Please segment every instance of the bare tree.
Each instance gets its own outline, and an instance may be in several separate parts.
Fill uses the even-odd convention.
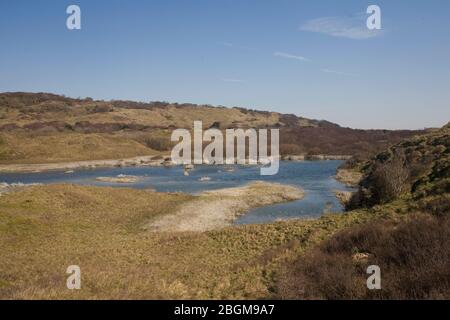
[[[382,163],[378,163],[375,168],[372,175],[373,183],[372,191],[377,203],[385,203],[393,200],[402,194],[408,191],[409,185],[408,181],[409,177],[409,171],[405,162],[405,158],[404,153],[394,152],[393,157],[390,159]]]

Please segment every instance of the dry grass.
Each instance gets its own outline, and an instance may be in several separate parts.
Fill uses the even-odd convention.
[[[357,186],[360,181],[362,177],[362,173],[356,170],[339,168],[337,171],[336,177],[335,178],[339,181],[349,186],[354,187],[352,186]]]
[[[266,298],[271,296],[280,265],[292,259],[308,248],[325,239],[341,228],[366,221],[376,215],[359,212],[327,216],[317,220],[283,222],[265,225],[251,225],[201,233],[186,232],[176,233],[154,233],[145,231],[141,228],[150,219],[173,212],[194,198],[181,194],[163,194],[150,191],[64,185],[35,186],[0,198],[0,298],[41,299],[65,299],[84,298],[88,299],[211,298]],[[65,286],[67,265],[80,265],[82,274],[82,290],[70,291]]]
[[[0,134],[0,163],[15,163],[19,164],[36,163],[49,163],[84,160],[95,160],[129,158],[146,155],[154,155],[159,153],[131,139],[111,134],[90,134],[68,133],[57,133],[41,135],[23,134],[5,134]]]
[[[340,203],[345,207],[347,206],[353,194],[354,193],[350,191],[334,190],[333,192]]]
[[[93,101],[80,101],[56,102],[50,101],[39,103],[26,102],[26,106],[4,109],[0,118],[0,126],[12,123],[21,126],[34,123],[37,121],[42,122],[60,121],[73,125],[77,122],[86,121],[93,123],[112,123],[123,122],[159,128],[173,126],[179,128],[191,128],[194,121],[202,121],[207,128],[215,122],[219,120],[223,127],[232,126],[239,123],[244,124],[250,124],[255,127],[264,126],[272,126],[280,121],[280,113],[252,112],[241,109],[219,107],[188,105],[180,106],[167,104],[162,108],[131,108],[113,107],[111,102]],[[97,109],[109,108],[109,112],[98,112]],[[131,105],[130,101],[118,104],[125,106]]]

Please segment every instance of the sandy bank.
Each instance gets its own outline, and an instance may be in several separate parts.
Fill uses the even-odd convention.
[[[333,155],[319,154],[317,155],[283,155],[280,159],[287,161],[310,161],[329,160],[347,160],[351,158],[353,156],[347,155]]]
[[[240,215],[253,208],[271,204],[296,200],[303,198],[304,194],[303,190],[293,186],[262,182],[255,182],[248,185],[241,187],[230,188],[204,192],[193,200],[185,204],[173,214],[167,215],[160,217],[146,225],[145,229],[152,231],[195,231],[199,232],[222,228],[229,225]]]
[[[94,160],[80,161],[56,163],[32,164],[12,164],[0,165],[0,173],[17,173],[21,172],[25,173],[32,172],[39,172],[59,170],[66,170],[83,169],[107,167],[139,166],[161,166],[172,165],[172,162],[167,157],[149,156],[141,156],[132,158],[109,160]]]
[[[150,166],[172,166],[174,165],[169,156],[138,156],[138,157],[119,159],[95,160],[90,160],[50,163],[28,164],[0,164],[0,173],[27,173],[53,171],[71,171],[77,169],[90,169],[108,167]],[[331,155],[305,156],[301,155],[299,156],[285,156],[281,157],[281,160],[286,161],[309,161],[332,160],[346,160],[350,156]]]
[[[362,178],[363,174],[359,172],[354,170],[348,169],[338,169],[335,178],[340,182],[350,187],[357,187]]]
[[[97,177],[96,180],[101,182],[116,183],[135,183],[141,180],[141,177],[129,175],[119,175],[115,177]]]

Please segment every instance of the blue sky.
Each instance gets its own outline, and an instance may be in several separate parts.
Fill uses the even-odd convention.
[[[290,113],[317,119],[324,119],[355,128],[418,128],[440,126],[450,120],[450,0],[417,1],[413,0],[379,1],[349,0],[309,1],[279,0],[168,0],[162,1],[76,0],[5,1],[0,2],[0,91],[45,91],[76,97],[92,97],[98,99],[126,99],[144,101],[158,100],[244,107]],[[382,32],[374,32],[365,28],[366,7],[371,4],[379,5],[382,11]],[[80,5],[82,14],[82,30],[69,31],[66,27],[66,7],[71,4]]]

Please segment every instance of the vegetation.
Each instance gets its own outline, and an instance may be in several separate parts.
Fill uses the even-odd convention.
[[[0,197],[0,298],[39,299],[110,299],[195,298],[265,298],[272,295],[278,270],[288,260],[326,238],[343,227],[366,221],[381,214],[366,215],[359,212],[340,215],[329,215],[317,220],[282,222],[264,225],[250,225],[205,232],[149,232],[143,228],[148,222],[176,211],[181,206],[193,200],[194,196],[172,193],[160,193],[144,190],[68,185],[49,185],[32,187]],[[66,288],[66,268],[73,264],[81,266],[83,289],[71,291]]]
[[[71,99],[55,95],[15,93],[0,95],[0,160],[4,163],[21,163],[111,158],[165,152],[165,140],[173,127],[190,127],[194,119],[224,129],[230,126],[281,127],[284,149],[312,155],[320,153],[348,153],[359,154],[340,169],[351,170],[341,175],[351,182],[362,175],[357,192],[350,201],[348,213],[324,215],[321,219],[286,221],[263,225],[249,225],[204,232],[150,232],[147,227],[162,217],[179,212],[183,206],[195,204],[198,197],[177,193],[159,193],[149,190],[142,190],[64,185],[35,186],[0,196],[0,299],[155,299],[159,298],[226,299],[304,298],[335,299],[353,298],[364,299],[450,299],[450,250],[450,192],[449,125],[403,141],[367,160],[367,155],[404,137],[411,137],[411,132],[366,131],[343,128],[325,121],[310,120],[293,116],[235,108],[231,109],[160,102],[140,103],[125,101],[95,101],[91,99]],[[382,268],[382,291],[367,291],[365,269],[373,263]],[[66,288],[66,267],[73,264],[81,266],[83,289],[71,291]]]
[[[379,221],[349,228],[339,233],[289,266],[286,272],[279,282],[278,289],[279,297],[287,299],[450,299],[450,252],[448,248],[450,241],[450,216],[436,217],[422,214],[401,222],[385,221]],[[368,290],[366,286],[367,275],[366,270],[369,265],[378,265],[382,271],[382,290]]]
[[[164,136],[158,135],[160,136],[154,136],[144,135],[142,139],[143,143],[149,148],[153,149],[153,150],[170,152],[174,144],[172,144],[169,137],[168,136]]]
[[[371,160],[361,166],[365,176],[359,185],[359,190],[354,196],[348,208],[368,207],[389,202],[403,195],[412,194],[415,200],[434,195],[440,195],[450,192],[450,130],[448,126],[439,130],[404,141],[379,154]]]
[[[353,197],[350,206],[368,214],[374,210],[393,211],[399,215],[374,219],[366,223],[345,229],[302,256],[287,264],[277,284],[276,297],[291,299],[450,299],[450,200],[450,169],[449,148],[450,140],[448,125],[440,130],[402,142],[364,163],[354,161],[348,168],[362,167],[365,175],[359,186],[359,190]],[[382,290],[368,290],[365,284],[367,277],[366,270],[369,265],[379,265],[382,271]]]
[[[1,134],[0,153],[0,164],[18,163],[16,164],[64,162],[90,159],[90,160],[113,159],[129,158],[139,155],[156,155],[160,152],[147,147],[135,141],[119,135],[70,133],[54,135],[34,135],[30,133]]]
[[[102,156],[109,158],[114,155],[109,148],[110,141],[104,141],[96,144],[95,150],[83,151],[87,139],[113,139],[120,140],[119,153],[131,157],[151,154],[155,151],[166,152],[171,148],[170,134],[174,128],[192,128],[194,120],[202,121],[205,128],[213,127],[222,130],[229,128],[280,128],[280,151],[282,155],[317,155],[321,154],[342,155],[369,154],[380,151],[397,142],[418,132],[409,131],[357,130],[342,127],[326,121],[313,120],[290,115],[237,108],[214,107],[207,105],[181,104],[164,102],[143,103],[128,101],[97,101],[89,98],[83,99],[74,99],[46,93],[1,93],[0,98],[0,139],[13,141],[5,145],[0,145],[0,161],[4,163],[26,163],[41,162],[48,157],[48,162],[57,161],[94,160]],[[69,145],[65,142],[76,136],[80,139],[80,146]],[[46,149],[52,143],[56,143],[52,150],[56,153],[64,153],[64,156],[54,156]],[[61,149],[76,148],[71,154]]]

